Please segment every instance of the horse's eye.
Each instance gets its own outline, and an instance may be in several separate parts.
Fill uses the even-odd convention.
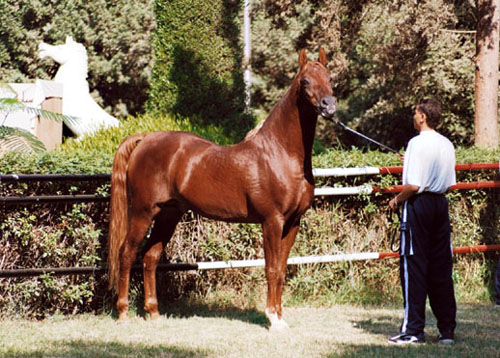
[[[310,84],[310,80],[306,78],[303,78],[301,81],[301,85],[304,87],[309,85]]]

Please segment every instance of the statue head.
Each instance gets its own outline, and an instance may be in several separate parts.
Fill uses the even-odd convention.
[[[71,61],[78,61],[87,64],[87,53],[85,47],[81,44],[74,41],[71,36],[67,36],[65,44],[59,45],[50,45],[43,42],[39,44],[39,57],[41,58],[50,57],[58,63],[62,65]]]

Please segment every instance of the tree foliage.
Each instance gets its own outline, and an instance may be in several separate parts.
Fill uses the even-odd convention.
[[[69,34],[78,42],[82,43],[87,49],[89,65],[89,85],[93,96],[117,117],[141,111],[146,100],[153,61],[151,39],[155,26],[152,0],[117,0],[113,1],[97,0],[88,1],[40,0],[29,1],[13,0],[2,0],[0,6],[0,80],[4,82],[28,82],[35,78],[52,79],[59,66],[50,59],[38,59],[38,44],[43,41],[52,44],[61,44]]]
[[[222,126],[229,137],[240,138],[251,124],[250,117],[244,114],[244,89],[242,65],[242,47],[240,37],[240,16],[242,1],[208,0],[195,1],[189,0],[157,0],[155,9],[158,27],[155,40],[155,50],[156,62],[153,74],[148,109],[160,114],[171,113],[187,117],[195,124],[205,126],[210,124]]]
[[[475,30],[479,16],[475,0],[441,0],[410,1],[402,0],[320,0],[309,2],[286,0],[252,0],[252,107],[265,115],[283,94],[297,70],[297,53],[302,47],[315,54],[321,45],[328,51],[330,69],[335,77],[335,92],[340,101],[338,116],[350,126],[398,148],[402,148],[413,134],[411,115],[415,103],[423,96],[437,96],[444,104],[444,122],[438,129],[459,145],[473,144],[475,34],[455,30]],[[0,3],[0,81],[25,81],[33,77],[52,78],[58,67],[50,60],[40,60],[37,56],[38,42],[61,43],[68,34],[86,45],[89,55],[89,83],[106,107],[111,107],[115,115],[140,112],[148,96],[148,89],[151,84],[147,109],[159,114],[172,113],[188,119],[196,126],[216,125],[223,128],[229,138],[238,139],[251,125],[252,119],[244,114],[244,88],[242,70],[242,45],[241,30],[243,2],[238,0],[197,1],[185,0],[149,0],[85,1],[37,0],[33,1],[5,0]],[[320,121],[319,139],[327,146],[340,142],[346,147],[368,144],[337,128]],[[155,32],[155,16],[159,25]]]
[[[256,0],[254,4],[253,45],[253,59],[252,66],[257,78],[254,84],[255,105],[267,110],[292,79],[296,68],[296,55],[303,46],[315,52],[322,45],[329,54],[329,67],[336,79],[335,92],[340,101],[339,118],[355,128],[380,140],[400,148],[414,135],[411,120],[413,108],[420,98],[433,95],[444,103],[444,122],[438,129],[458,144],[471,145],[473,136],[474,68],[473,60],[475,39],[474,34],[458,32],[453,30],[474,30],[476,11],[474,2],[446,0],[412,1],[398,0],[384,1],[376,0],[358,1],[322,0],[311,2]],[[353,144],[361,144],[358,139],[321,122],[320,135],[323,141],[331,145],[337,138],[348,147]]]

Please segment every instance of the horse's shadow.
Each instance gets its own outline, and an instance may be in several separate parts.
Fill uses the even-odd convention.
[[[206,303],[199,300],[187,299],[171,300],[159,299],[159,311],[162,318],[188,318],[192,317],[213,318],[221,318],[229,320],[236,320],[256,325],[269,329],[270,325],[265,313],[255,308],[240,308],[233,305],[213,303]],[[142,303],[144,297],[138,297],[135,312],[137,316],[147,320],[149,319],[148,313],[144,309]],[[118,319],[118,312],[116,307],[112,307],[111,317]]]
[[[159,311],[162,316],[176,318],[204,317],[205,318],[222,318],[230,320],[236,320],[268,328],[270,326],[265,313],[255,308],[244,308],[244,309],[234,306],[230,306],[214,303],[207,304],[202,302],[167,302],[160,305]]]

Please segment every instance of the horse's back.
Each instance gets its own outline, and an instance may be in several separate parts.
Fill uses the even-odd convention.
[[[249,213],[246,208],[245,169],[246,164],[235,159],[236,152],[233,147],[222,147],[196,135],[185,132],[166,131],[149,133],[130,158],[128,171],[129,189],[133,191],[135,197],[145,200],[144,205],[156,205],[170,202],[185,209],[191,209],[209,217],[225,220],[233,218],[237,220],[245,220]]]

